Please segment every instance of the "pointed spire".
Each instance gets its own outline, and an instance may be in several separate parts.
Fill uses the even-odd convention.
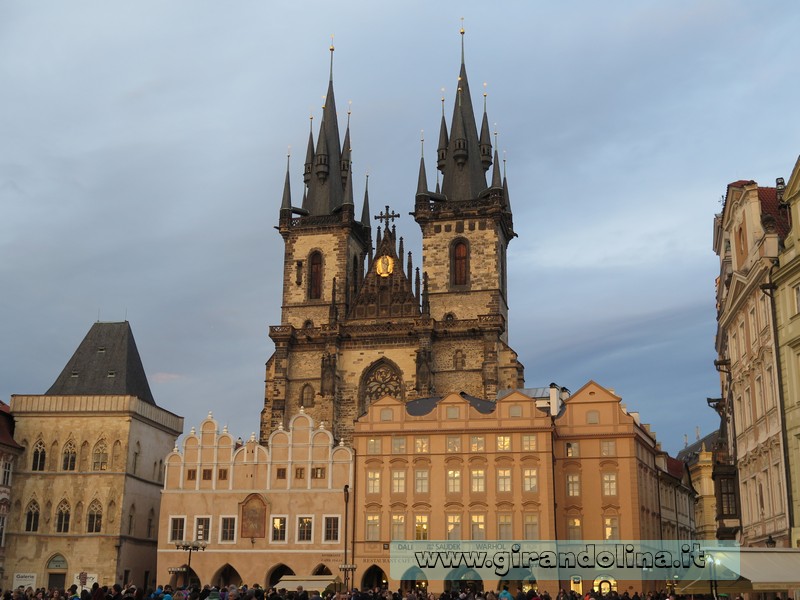
[[[343,206],[347,205],[353,207],[352,209],[353,213],[355,210],[354,205],[352,183],[352,177],[348,177],[345,184],[343,203]]]
[[[428,195],[428,187],[425,168],[424,159],[424,135],[421,135],[420,144],[421,142],[421,153],[419,173],[418,179],[417,196],[422,195]]]
[[[342,179],[346,181],[349,177],[351,169],[350,120],[352,100],[348,102],[347,121],[346,131],[341,153],[341,173]]]
[[[409,251],[407,257],[407,278],[409,282],[409,286],[412,279],[413,273],[412,257],[412,253],[413,252]]]
[[[287,165],[283,195],[281,207],[281,210],[287,210],[291,211],[291,202],[290,179],[290,158],[291,154],[290,149],[287,153]]]
[[[444,172],[446,162],[448,145],[449,145],[449,139],[445,117],[444,106],[445,99],[444,94],[444,88],[442,88],[442,95],[441,99],[442,103],[442,112],[440,128],[439,141],[437,151],[437,169],[442,172]]]
[[[417,267],[415,273],[415,295],[419,303],[420,299],[420,269],[421,268]]]
[[[399,245],[397,255],[401,262],[404,252],[404,240],[402,236],[401,236],[399,240]],[[402,267],[402,263],[400,266]]]
[[[505,153],[504,151],[503,168],[503,190],[506,208],[510,213],[511,210],[511,206],[506,175],[506,162]]]
[[[494,164],[491,187],[499,189],[502,188],[502,178],[499,163],[498,153],[495,148],[494,159]]]
[[[310,117],[310,129],[306,157],[304,165],[304,182],[307,186],[311,178],[314,159],[314,150],[313,127],[313,114]]]
[[[481,161],[485,172],[492,165],[492,150],[490,129],[488,123],[486,103],[487,94],[485,90],[487,84],[484,82],[484,109],[480,137],[480,147]]]
[[[323,107],[323,111],[312,169],[316,177],[310,177],[306,208],[311,215],[329,215],[343,204],[344,183],[341,172],[341,147],[333,86],[332,71],[334,47],[332,43],[330,47],[331,57],[331,73]]]
[[[450,201],[467,201],[475,199],[487,188],[485,170],[481,160],[481,151],[477,125],[475,119],[464,60],[464,31],[462,26],[460,33],[462,45],[462,60],[457,87],[457,93],[450,130],[450,136],[443,170],[444,175],[441,192]]]
[[[361,219],[361,224],[368,228],[371,228],[369,203],[368,186],[369,175],[367,172],[366,178],[364,198]]]

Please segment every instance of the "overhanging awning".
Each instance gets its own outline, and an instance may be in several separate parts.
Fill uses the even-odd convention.
[[[739,548],[733,551],[716,552],[724,565],[730,560],[731,569],[741,574],[739,578],[734,580],[719,579],[715,582],[718,593],[739,593],[753,591],[785,591],[793,589],[800,589],[800,550],[775,548]],[[681,594],[700,593],[710,594],[711,581],[705,574],[703,578],[695,576],[676,582],[676,591]],[[730,559],[738,553],[738,561]]]
[[[287,575],[282,577],[278,583],[274,586],[278,589],[284,588],[288,591],[294,591],[298,586],[302,586],[305,591],[322,591],[332,584],[336,583],[334,575],[314,576],[305,576]]]

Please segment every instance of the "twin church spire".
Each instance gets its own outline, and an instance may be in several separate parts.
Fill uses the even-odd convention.
[[[420,162],[417,195],[455,202],[474,200],[487,195],[489,190],[506,190],[505,175],[501,175],[497,150],[493,149],[484,93],[483,114],[479,133],[476,123],[464,58],[464,28],[461,32],[461,62],[451,123],[448,131],[442,97],[442,114],[437,151],[437,168],[443,176],[441,188],[438,181],[434,192],[429,191],[423,155]],[[321,216],[334,214],[346,205],[353,205],[353,192],[350,139],[350,110],[343,144],[341,143],[333,84],[333,59],[334,47],[331,43],[331,69],[319,131],[315,144],[312,118],[304,166],[304,194],[301,208],[292,207],[288,167],[281,209],[303,216]],[[365,189],[364,203],[360,223],[365,227],[370,228],[368,193]],[[487,186],[486,173],[494,165],[490,182]],[[508,193],[503,193],[508,210]]]

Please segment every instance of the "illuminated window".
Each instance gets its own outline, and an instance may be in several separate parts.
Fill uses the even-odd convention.
[[[523,491],[528,492],[538,492],[538,469],[534,468],[524,468],[523,471]]]
[[[415,471],[415,492],[420,493],[429,493],[429,471],[426,469],[419,469]]]
[[[470,519],[471,523],[471,540],[486,540],[485,515],[471,515]]]
[[[367,472],[367,490],[366,490],[368,494],[380,494],[380,476],[381,474],[379,470],[371,470]]]
[[[446,437],[446,449],[448,453],[457,453],[461,451],[461,437],[456,435],[457,436],[450,436]]]
[[[380,539],[379,524],[379,514],[367,514],[366,517],[366,524],[365,537],[366,541],[377,541]]]
[[[369,438],[367,442],[367,454],[374,455],[381,453],[381,438]]]
[[[297,542],[311,542],[313,533],[313,517],[309,516],[302,516],[297,518]]]
[[[428,515],[415,515],[415,540],[429,540],[428,525]]]
[[[447,540],[461,540],[461,515],[455,514],[448,514],[447,517]]]
[[[604,517],[604,540],[619,540],[619,521],[618,517]]]
[[[461,470],[447,470],[447,493],[461,493]]]
[[[576,442],[567,442],[565,446],[565,452],[567,457],[579,457],[579,444]]]
[[[485,436],[471,436],[470,445],[470,452],[481,452],[485,451]]]
[[[617,477],[616,473],[603,473],[602,478],[602,487],[604,496],[617,496]]]
[[[536,435],[522,435],[522,451],[536,451],[537,447],[536,439]]]
[[[419,454],[420,453],[429,453],[429,440],[428,436],[420,436],[415,438],[415,453]]]
[[[497,451],[511,451],[511,436],[507,435],[498,435],[496,439],[496,447]]]
[[[505,468],[497,470],[497,493],[504,493],[511,492],[512,483],[511,478],[511,469]]]
[[[405,470],[393,470],[391,474],[392,480],[392,487],[391,489],[392,493],[406,493],[406,474]]]
[[[479,493],[485,492],[485,471],[482,469],[476,469],[471,471],[471,491]]]
[[[580,475],[576,473],[572,473],[567,475],[567,495],[572,497],[576,497],[581,495],[580,482]]]
[[[287,532],[287,518],[282,516],[277,517],[272,517],[272,541],[277,542],[285,542],[287,538],[286,536]]]
[[[573,541],[582,540],[582,526],[580,518],[569,518],[567,523],[567,527],[568,539]]]
[[[392,540],[405,540],[405,515],[401,514],[392,514]]]

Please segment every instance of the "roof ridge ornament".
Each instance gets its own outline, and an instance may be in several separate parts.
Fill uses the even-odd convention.
[[[464,17],[460,17],[461,25],[460,29],[461,41],[461,60],[462,66],[465,62],[465,50],[464,37],[465,33],[464,24]]]

